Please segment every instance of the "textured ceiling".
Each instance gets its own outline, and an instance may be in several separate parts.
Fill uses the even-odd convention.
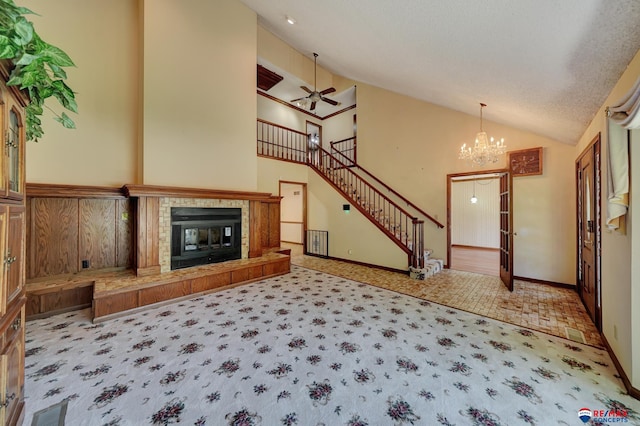
[[[488,104],[483,113],[486,119],[543,135],[565,143],[575,144],[633,57],[640,48],[640,0],[631,0],[312,0],[240,0],[257,13],[262,26],[311,59],[313,51],[319,53],[318,64],[332,73],[477,116],[480,102]],[[285,16],[295,18],[296,25],[287,24]]]

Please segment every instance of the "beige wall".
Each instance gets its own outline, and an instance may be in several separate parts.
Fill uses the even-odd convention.
[[[500,180],[496,178],[489,179],[474,180],[451,181],[450,209],[451,219],[451,244],[498,249],[500,245]],[[473,195],[478,199],[475,203],[470,202]]]
[[[29,0],[24,5],[41,14],[32,18],[37,29],[45,39],[67,51],[78,67],[69,71],[69,84],[77,93],[79,113],[75,118],[78,129],[69,131],[49,118],[45,117],[45,136],[40,143],[27,143],[27,182],[118,186],[128,183],[136,183],[224,189],[255,190],[257,186],[257,165],[255,155],[256,82],[257,19],[255,13],[237,1],[212,2],[207,0],[192,0],[189,4],[168,0],[63,0],[57,1]]]
[[[144,36],[144,184],[247,190],[255,190],[257,186],[256,132],[255,128],[256,108],[255,86],[256,82],[256,43],[257,19],[255,13],[237,1],[193,0],[187,3],[171,0],[146,0],[145,5]]]
[[[68,70],[68,83],[75,92],[79,108],[79,114],[68,113],[76,122],[77,130],[67,130],[52,119],[48,111],[43,120],[44,136],[39,143],[27,142],[27,182],[118,186],[123,184],[136,182],[137,136],[138,73],[140,65],[138,45],[138,6],[135,0],[112,0],[108,1],[92,0],[26,0],[19,3],[37,12],[40,16],[30,15],[36,29],[43,39],[66,50],[77,66]],[[56,100],[50,100],[46,103],[57,112],[63,111]]]
[[[505,168],[506,158],[482,168],[473,168],[468,163],[457,158],[460,145],[472,141],[479,130],[479,117],[461,113],[365,84],[357,83],[358,111],[358,158],[360,163],[406,196],[441,222],[446,223],[446,174]],[[509,151],[542,146],[544,150],[544,172],[541,176],[514,177],[514,231],[518,234],[514,239],[514,274],[519,276],[575,285],[575,227],[574,148],[544,137],[491,122],[484,122],[484,128],[492,136],[505,138]],[[425,245],[433,249],[435,257],[446,258],[446,230],[425,222]]]
[[[602,144],[601,176],[602,180],[602,213],[603,223],[601,271],[602,299],[602,312],[603,318],[602,331],[635,388],[640,389],[640,313],[640,268],[631,265],[631,259],[640,257],[640,232],[634,232],[633,222],[638,223],[638,206],[631,205],[626,234],[607,230],[604,222],[606,218],[607,180],[607,167],[608,155],[606,147],[607,141],[605,108],[622,98],[640,76],[640,52],[638,52],[587,128],[575,149],[574,157],[577,157],[600,132]],[[634,143],[631,150],[631,177],[637,181],[637,174],[632,170],[640,167],[640,153],[633,149],[639,145]],[[633,203],[634,193],[638,188],[632,180],[630,202]],[[639,142],[640,138],[636,138],[633,142]],[[634,131],[635,138],[638,131]]]

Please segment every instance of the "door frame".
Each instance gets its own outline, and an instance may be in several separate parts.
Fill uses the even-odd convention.
[[[302,187],[302,239],[303,253],[306,253],[307,246],[306,243],[307,221],[307,183],[303,182],[290,181],[284,180],[279,180],[279,196],[282,196],[282,184],[299,185]],[[281,210],[280,222],[282,225],[282,208]]]
[[[490,170],[487,170],[447,174],[447,212],[446,223],[447,245],[446,264],[446,268],[450,268],[451,256],[451,187],[453,178],[478,175],[491,174],[501,174],[510,171],[507,169],[494,169]],[[512,190],[511,197],[513,197],[513,187]],[[513,212],[511,212],[511,216],[513,216]],[[512,246],[510,250],[514,250]]]
[[[602,237],[601,214],[601,135],[599,132],[590,142],[575,160],[576,216],[576,290],[586,310],[586,305],[582,296],[582,283],[580,279],[581,257],[581,211],[580,207],[581,187],[581,182],[579,177],[580,161],[585,155],[593,153],[594,177],[594,199],[595,218],[594,247],[595,289],[595,325],[598,330],[602,331],[601,281],[601,239]]]

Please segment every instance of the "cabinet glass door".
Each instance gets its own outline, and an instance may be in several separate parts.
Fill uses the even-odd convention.
[[[21,123],[21,118],[16,110],[12,108],[9,112],[9,116],[6,145],[6,149],[8,164],[8,189],[10,195],[19,195],[23,193],[22,170],[23,136],[23,131]]]

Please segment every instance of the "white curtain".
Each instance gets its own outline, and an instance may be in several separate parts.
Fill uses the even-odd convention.
[[[608,161],[608,178],[607,182],[608,190],[607,226],[611,229],[617,229],[620,225],[620,218],[626,214],[628,207],[629,179],[628,129],[635,129],[640,128],[640,77],[629,92],[614,105],[608,107],[607,112],[609,117],[607,121]]]

